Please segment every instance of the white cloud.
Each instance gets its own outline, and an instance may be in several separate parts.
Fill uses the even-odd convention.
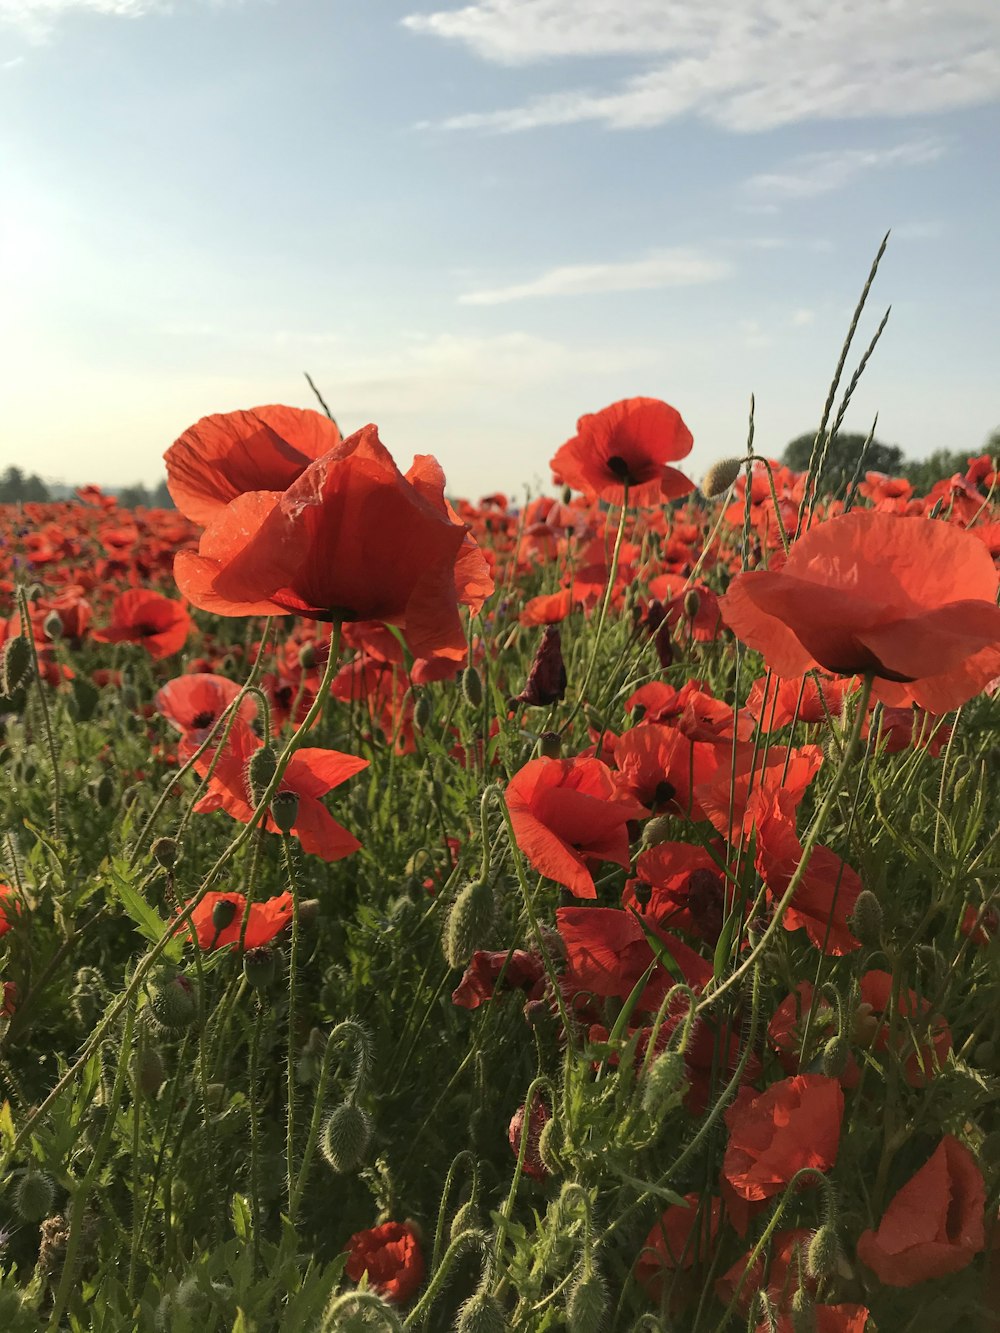
[[[459,114],[442,122],[446,128],[508,131],[595,120],[616,129],[652,126],[691,113],[733,130],[755,131],[810,118],[834,119],[931,114],[1000,99],[1000,6],[993,0],[886,0],[672,0],[630,0],[625,6],[612,0],[475,0],[461,8],[411,14],[402,21],[411,31],[461,43],[482,59],[508,65],[597,56],[634,57],[642,68],[611,89],[588,86],[537,97],[520,106]]]
[[[531,280],[502,287],[468,292],[458,298],[463,305],[494,305],[538,297],[623,292],[692,285],[719,280],[732,272],[730,263],[688,250],[670,250],[639,260],[614,263],[566,265],[554,268]]]
[[[60,19],[76,14],[88,13],[111,17],[134,18],[149,14],[169,12],[177,7],[173,0],[0,0],[0,26],[15,27],[31,40],[42,40],[50,34]]]
[[[842,188],[860,175],[889,167],[921,165],[938,160],[947,151],[944,142],[937,138],[928,138],[887,148],[867,149],[849,149],[805,154],[793,159],[784,170],[755,175],[746,182],[747,187],[757,193],[785,199],[808,198]]]

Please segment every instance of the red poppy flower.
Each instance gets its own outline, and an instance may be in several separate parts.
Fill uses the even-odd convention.
[[[178,652],[185,645],[191,626],[190,616],[182,604],[159,593],[143,589],[132,589],[117,596],[112,607],[112,617],[110,625],[92,635],[99,642],[140,642],[153,658],[159,660]]]
[[[685,1196],[685,1204],[670,1205],[651,1229],[635,1266],[635,1277],[654,1301],[660,1300],[666,1273],[693,1268],[697,1260],[704,1261],[712,1250],[721,1217],[721,1202],[717,1199],[707,1199],[703,1208],[701,1196],[693,1193]]]
[[[564,620],[573,611],[574,602],[571,590],[566,589],[557,593],[534,597],[526,603],[519,616],[520,623],[527,626],[555,624]]]
[[[361,1231],[351,1236],[346,1247],[348,1254],[345,1270],[351,1281],[358,1282],[367,1272],[369,1288],[394,1305],[405,1303],[416,1293],[425,1277],[425,1264],[419,1238],[410,1224],[390,1221],[372,1229]]]
[[[512,777],[507,787],[506,798],[517,845],[534,869],[568,888],[578,897],[596,898],[596,889],[587,862],[607,860],[627,868],[629,861],[628,821],[647,816],[648,811],[619,787],[607,766],[595,758],[541,759],[530,761]]]
[[[614,747],[615,760],[623,786],[654,813],[677,813],[697,820],[704,817],[692,794],[695,786],[711,781],[719,766],[719,755],[715,746],[691,740],[678,729],[658,724],[643,724],[619,736]]]
[[[667,463],[683,458],[692,450],[693,438],[677,411],[665,402],[645,396],[618,401],[597,413],[583,416],[577,422],[577,434],[559,449],[549,464],[558,480],[601,500],[621,503],[627,485],[629,502],[639,506],[652,505],[687,494],[695,488],[690,480]]]
[[[729,1134],[722,1172],[737,1195],[748,1200],[764,1200],[782,1191],[798,1170],[807,1167],[828,1171],[836,1162],[844,1104],[843,1092],[837,1080],[821,1075],[799,1075],[777,1082],[759,1094],[747,1094],[724,1112]]]
[[[444,499],[444,475],[431,456],[418,457],[404,478],[371,426],[366,426],[310,464],[283,494],[275,490],[244,493],[220,510],[202,537],[198,554],[179,552],[173,569],[179,587],[194,605],[225,616],[298,613],[322,620],[375,620],[400,627],[415,656],[445,655],[462,658],[467,644],[458,609],[460,602],[477,611],[494,588],[484,555]]]
[[[542,1160],[539,1151],[539,1143],[542,1131],[551,1117],[549,1110],[541,1099],[536,1095],[531,1108],[526,1148],[522,1168],[525,1175],[540,1180],[546,1179],[549,1173]],[[516,1159],[520,1154],[520,1148],[526,1112],[526,1107],[523,1103],[513,1115],[508,1127],[508,1142]]]
[[[18,989],[16,983],[12,982],[2,982],[2,1007],[0,1007],[0,1016],[5,1017],[11,1017],[15,1011],[18,999]]]
[[[195,524],[208,525],[229,502],[245,492],[285,491],[309,464],[339,444],[342,438],[336,424],[316,411],[273,405],[202,418],[175,441],[165,454],[168,489],[178,509]]]
[[[333,819],[319,798],[367,766],[368,760],[331,750],[303,747],[293,754],[283,775],[280,789],[294,792],[299,798],[298,811],[291,833],[299,839],[304,850],[329,861],[341,859],[359,849],[360,845],[356,838]],[[209,779],[208,792],[194,807],[197,812],[222,810],[241,822],[249,822],[256,805],[249,791],[247,772],[250,759],[263,745],[244,722],[237,720]],[[195,762],[195,770],[203,777],[207,776],[214,760],[214,748],[210,746]],[[181,742],[181,755],[189,755],[197,748],[189,738]]]
[[[877,1230],[865,1230],[857,1244],[857,1256],[888,1286],[905,1287],[960,1271],[985,1247],[984,1212],[986,1194],[982,1173],[968,1149],[957,1139],[947,1134],[926,1164],[897,1193],[886,1210]]]
[[[715,1290],[720,1299],[728,1306],[738,1291],[737,1308],[745,1315],[749,1309],[754,1294],[763,1287],[774,1304],[781,1310],[787,1310],[800,1282],[799,1250],[804,1261],[805,1250],[814,1233],[807,1228],[795,1228],[775,1232],[764,1254],[757,1257],[751,1267],[748,1254],[744,1256],[716,1281]],[[816,1281],[807,1277],[806,1286],[808,1291],[816,1291]]]
[[[813,1322],[811,1326],[813,1333],[863,1333],[867,1326],[870,1312],[867,1307],[852,1303],[841,1303],[834,1305],[815,1303],[811,1306]],[[797,1333],[794,1315],[779,1312],[776,1324],[765,1321],[758,1325],[757,1333]]]
[[[718,939],[728,908],[726,881],[717,861],[706,848],[691,844],[667,842],[655,846],[640,854],[636,863],[637,879],[628,882],[622,898],[623,908],[636,907],[648,922],[654,922],[663,929],[680,929],[696,935],[714,945]],[[635,887],[639,883],[645,884],[649,895],[645,907],[641,909]]]
[[[892,1058],[901,1065],[906,1082],[914,1087],[925,1087],[945,1063],[952,1048],[952,1037],[948,1023],[942,1015],[933,1013],[930,1000],[917,996],[911,988],[900,988],[898,996],[898,1013],[901,1020],[895,1027],[895,1039],[891,1019],[893,1000],[893,983],[891,973],[871,969],[862,976],[860,983],[861,1017],[867,1018],[867,1031],[859,1023],[857,1038],[877,1053],[893,1051]]]
[[[564,907],[556,911],[557,927],[566,951],[565,979],[569,988],[605,998],[625,999],[654,959],[653,951],[639,922],[632,913],[615,908],[585,907]],[[649,928],[659,938],[693,990],[703,988],[712,975],[711,964],[678,938],[649,923]],[[638,1011],[655,1011],[675,980],[664,968],[658,968],[635,1004]]]
[[[240,686],[228,678],[208,673],[196,673],[182,676],[170,681],[157,692],[154,701],[156,710],[180,732],[201,743],[219,718],[240,692]],[[256,704],[253,696],[246,696],[240,705],[239,716],[246,722],[251,722],[256,714]]]
[[[6,884],[0,884],[0,936],[5,935],[13,926],[12,916],[20,913],[20,902],[13,888]]]
[[[475,951],[458,986],[452,994],[453,1004],[472,1010],[497,994],[497,984],[502,974],[501,987],[506,991],[517,989],[531,991],[544,977],[544,965],[537,954],[523,950]]]
[[[838,675],[874,674],[877,696],[892,706],[912,702],[940,714],[964,704],[1000,672],[1000,608],[996,604],[998,575],[988,551],[971,532],[934,520],[856,510],[815,526],[795,543],[781,571],[744,572],[733,581],[720,603],[725,620],[743,641],[762,652],[769,666],[781,677],[798,676],[817,666]]]
[[[204,951],[239,943],[244,916],[247,920],[244,948],[250,950],[270,943],[293,918],[293,902],[291,893],[287,892],[267,900],[250,903],[248,915],[246,895],[235,892],[209,892],[190,915],[199,947]],[[218,904],[232,904],[232,919],[220,930],[213,920]],[[221,909],[218,915],[229,916],[228,911]]]

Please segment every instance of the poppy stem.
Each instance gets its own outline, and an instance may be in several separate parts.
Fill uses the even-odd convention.
[[[34,679],[37,689],[52,773],[52,823],[54,839],[58,844],[61,834],[61,782],[59,761],[42,677],[39,667],[39,661],[32,624],[30,618],[26,593],[23,585],[18,587],[17,598],[21,632],[30,645]]]

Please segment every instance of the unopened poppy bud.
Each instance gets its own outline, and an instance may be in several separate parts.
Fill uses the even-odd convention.
[[[683,1055],[679,1051],[666,1050],[654,1060],[643,1081],[642,1092],[642,1106],[646,1114],[657,1121],[679,1103],[686,1086],[686,1069]]]
[[[156,1046],[145,1044],[134,1060],[133,1071],[136,1082],[140,1090],[148,1097],[155,1097],[165,1079],[165,1070],[161,1054]]]
[[[842,1035],[837,1035],[830,1038],[824,1046],[821,1059],[822,1072],[826,1077],[839,1078],[845,1072],[850,1051],[850,1045],[846,1037]]]
[[[327,1117],[322,1130],[321,1141],[321,1151],[326,1161],[335,1172],[341,1174],[354,1170],[361,1162],[367,1149],[371,1132],[369,1116],[353,1102],[347,1102],[334,1109]]]
[[[151,853],[155,861],[163,868],[169,870],[175,866],[178,856],[178,848],[175,838],[164,836],[155,840],[151,847]]]
[[[474,1198],[461,1205],[454,1215],[449,1232],[450,1238],[453,1241],[466,1232],[479,1229],[481,1221],[478,1207]]]
[[[870,1046],[878,1031],[880,1024],[873,1011],[873,1006],[867,1002],[863,1002],[858,1005],[854,1015],[852,1039],[855,1044],[866,1047]]]
[[[538,1155],[545,1169],[552,1175],[559,1175],[564,1169],[564,1162],[560,1151],[564,1142],[564,1136],[560,1121],[554,1115],[544,1123],[538,1141]]]
[[[700,593],[694,588],[690,588],[685,592],[683,602],[683,608],[685,616],[690,620],[694,620],[700,610],[701,602]]]
[[[977,1044],[973,1052],[973,1062],[981,1068],[990,1068],[995,1064],[997,1053],[996,1043],[991,1040],[987,1040]]]
[[[815,1303],[811,1295],[804,1287],[800,1287],[792,1297],[791,1306],[791,1320],[794,1333],[816,1333],[816,1320]]]
[[[459,1309],[455,1327],[455,1333],[506,1333],[510,1328],[502,1307],[496,1298],[486,1288],[480,1288]]]
[[[312,670],[316,665],[317,658],[316,651],[316,645],[312,642],[308,642],[301,645],[298,652],[298,661],[301,668],[305,670]]]
[[[729,458],[715,462],[710,466],[703,479],[700,488],[704,496],[709,499],[716,498],[725,494],[735,482],[739,476],[744,462],[737,458]]]
[[[220,934],[231,925],[236,916],[238,908],[236,902],[227,898],[220,898],[214,904],[212,909],[211,918],[213,929]]]
[[[454,901],[450,910],[444,933],[444,955],[450,967],[457,968],[465,967],[474,952],[483,946],[494,919],[494,898],[490,887],[485,881],[472,881],[462,888]]]
[[[270,812],[277,829],[284,834],[290,833],[295,824],[298,814],[300,801],[297,793],[289,790],[283,790],[276,793],[271,802]]]
[[[566,1333],[599,1333],[604,1326],[608,1308],[608,1297],[606,1285],[598,1270],[585,1264],[581,1274],[570,1290],[566,1305]]]
[[[859,894],[851,917],[848,924],[859,941],[868,948],[878,948],[881,942],[883,921],[882,909],[878,899],[872,891],[864,889]]]
[[[481,677],[477,669],[470,664],[463,672],[461,678],[461,689],[467,703],[472,707],[479,707],[483,700],[483,689]]]
[[[159,1025],[166,1030],[180,1030],[190,1025],[196,1019],[198,1008],[198,1000],[191,981],[186,977],[180,975],[159,985],[152,991],[151,1006],[153,1015]]]
[[[109,807],[115,795],[115,784],[113,776],[109,773],[104,773],[98,781],[95,788],[95,798],[99,807],[105,809]]]
[[[674,835],[675,823],[671,816],[661,815],[649,820],[644,826],[641,847],[644,850],[672,840]]]
[[[421,732],[427,729],[432,719],[433,709],[430,695],[426,693],[421,693],[414,707],[414,726]]]
[[[813,1279],[820,1280],[831,1276],[839,1271],[842,1258],[842,1253],[835,1227],[829,1223],[825,1223],[816,1232],[809,1243],[806,1255],[806,1270]]]
[[[7,640],[0,658],[0,693],[9,698],[29,679],[33,665],[32,649],[28,640],[24,635],[18,634]]]
[[[572,488],[568,485],[564,485],[561,491],[561,501],[563,505],[570,505],[572,498]]]
[[[272,747],[268,745],[264,745],[253,754],[249,761],[247,771],[247,781],[254,804],[258,803],[274,777],[277,769],[277,757]]]
[[[54,1201],[55,1187],[52,1178],[46,1173],[31,1167],[21,1176],[14,1194],[14,1205],[19,1216],[26,1222],[32,1223],[42,1221],[50,1212]]]
[[[43,622],[43,630],[46,636],[50,641],[55,642],[62,638],[64,630],[62,621],[57,611],[51,610],[46,616]]]
[[[300,924],[310,924],[319,918],[321,905],[319,899],[307,899],[300,902],[299,913]]]
[[[247,950],[243,960],[243,974],[249,986],[256,991],[265,991],[273,984],[276,972],[276,959],[274,951],[266,945]]]
[[[542,757],[553,759],[560,759],[562,752],[562,739],[558,732],[545,732],[539,738],[539,749]]]

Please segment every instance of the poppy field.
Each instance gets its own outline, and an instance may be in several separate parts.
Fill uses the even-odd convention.
[[[863,1333],[1000,1329],[1000,658],[998,461],[984,455],[922,496],[905,481],[860,469],[845,493],[824,493],[821,466],[843,412],[827,406],[808,472],[790,472],[749,445],[696,483],[684,470],[693,443],[679,404],[634,397],[588,413],[550,455],[555,497],[450,499],[440,465],[367,426],[346,434],[323,412],[274,405],[204,416],[165,451],[173,510],[126,509],[92,486],[71,501],[0,508],[0,984],[0,1330],[318,1333],[331,1329]]]

